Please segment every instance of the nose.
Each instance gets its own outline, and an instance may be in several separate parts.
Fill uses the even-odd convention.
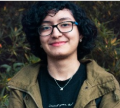
[[[54,27],[51,35],[52,38],[57,38],[63,35],[62,34],[60,31],[59,31],[57,27]]]

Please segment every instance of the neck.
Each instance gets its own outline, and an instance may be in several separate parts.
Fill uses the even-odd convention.
[[[66,80],[70,78],[75,74],[78,69],[80,65],[80,62],[77,60],[77,56],[76,58],[62,59],[57,60],[59,59],[52,59],[48,58],[48,71],[49,73],[54,79],[64,81],[62,80]]]

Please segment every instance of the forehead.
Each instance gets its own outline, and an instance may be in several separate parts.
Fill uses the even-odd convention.
[[[57,11],[57,12],[53,10],[49,11],[47,15],[44,19],[43,21],[54,21],[65,20],[69,19],[67,20],[75,20],[72,13],[69,9],[65,9],[61,10]]]

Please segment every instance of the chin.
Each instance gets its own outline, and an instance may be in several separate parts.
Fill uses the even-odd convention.
[[[49,57],[51,58],[60,60],[59,59],[63,60],[61,59],[65,59],[69,56],[68,55],[62,54],[57,54],[55,55],[56,54],[52,55]]]

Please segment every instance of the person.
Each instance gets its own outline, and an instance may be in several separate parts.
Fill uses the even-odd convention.
[[[25,32],[27,39],[30,44],[31,50],[33,54],[41,59],[40,62],[26,66],[19,71],[11,80],[8,84],[10,91],[9,108],[120,108],[120,89],[119,84],[113,75],[107,72],[94,61],[96,60],[89,59],[85,59],[85,56],[90,53],[95,46],[95,40],[97,36],[97,29],[94,23],[88,18],[83,9],[78,6],[74,3],[69,1],[39,1],[32,6],[23,14],[22,21],[23,31]]]

